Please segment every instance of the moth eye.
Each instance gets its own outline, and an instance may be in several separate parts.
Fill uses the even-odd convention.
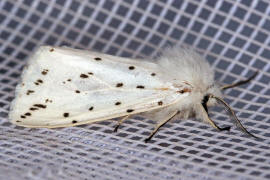
[[[205,104],[209,101],[209,95],[205,95],[202,100],[202,103]]]

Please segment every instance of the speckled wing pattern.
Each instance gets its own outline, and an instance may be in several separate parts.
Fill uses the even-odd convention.
[[[9,116],[12,122],[18,125],[28,127],[45,127],[49,128],[60,127],[64,127],[90,123],[137,113],[144,112],[168,106],[174,103],[188,94],[182,94],[176,93],[171,84],[163,81],[159,78],[163,75],[159,73],[155,63],[148,62],[119,57],[88,51],[73,49],[65,47],[59,47],[41,46],[29,60],[28,64],[23,71],[21,83],[16,87],[16,97],[11,106],[11,110]]]

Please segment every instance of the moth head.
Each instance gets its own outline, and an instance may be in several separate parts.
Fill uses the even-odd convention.
[[[209,107],[217,105],[218,102],[222,104],[224,105],[224,103],[225,102],[221,103],[221,100],[224,101],[223,99],[223,97],[221,91],[235,87],[245,84],[249,82],[253,79],[258,75],[259,71],[256,71],[252,76],[245,80],[242,80],[237,82],[233,84],[225,85],[222,87],[220,87],[215,84],[213,84],[207,87],[206,91],[202,99],[202,105],[207,106],[205,107],[209,106]]]
[[[221,91],[219,87],[215,85],[212,85],[208,87],[205,93],[203,93],[202,102],[202,104],[204,104],[208,107],[216,106],[217,104],[217,100],[214,98],[210,98],[211,95],[214,95],[216,97],[223,97]]]
[[[237,117],[235,113],[229,105],[224,101],[222,97],[221,90],[222,90],[234,87],[248,82],[255,77],[257,73],[256,72],[254,76],[246,80],[238,82],[234,84],[225,86],[220,88],[218,88],[215,86],[210,86],[204,95],[202,99],[201,103],[209,119],[208,111],[208,107],[217,105],[217,103],[221,104],[226,110],[229,114],[229,116],[233,119],[237,126],[237,127],[241,129],[241,131],[250,136],[255,138],[259,138],[258,137],[249,132],[242,124],[238,118]]]

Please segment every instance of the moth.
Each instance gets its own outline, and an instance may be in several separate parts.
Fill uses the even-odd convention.
[[[62,47],[41,46],[30,58],[27,65],[23,70],[21,83],[17,85],[15,95],[16,96],[11,105],[11,109],[9,115],[12,123],[21,126],[33,128],[53,128],[73,126],[97,122],[120,117],[121,118],[114,130],[115,132],[123,122],[131,116],[139,114],[156,122],[155,128],[145,141],[148,142],[159,129],[163,125],[174,118],[183,119],[194,117],[209,124],[218,130],[230,130],[230,126],[221,128],[209,117],[208,111],[208,107],[214,106],[218,103],[222,104],[228,111],[235,121],[238,127],[245,133],[251,136],[256,137],[244,128],[232,109],[222,98],[222,91],[248,82],[256,76],[257,72],[248,79],[240,81],[234,84],[220,87],[214,80],[214,72],[208,63],[198,54],[192,50],[187,48],[168,48],[160,57],[155,60],[142,60],[119,57],[95,52]]]

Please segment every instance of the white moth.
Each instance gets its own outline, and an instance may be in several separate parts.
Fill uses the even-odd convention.
[[[173,118],[184,118],[195,117],[209,123],[215,128],[219,130],[229,130],[229,127],[221,128],[216,125],[209,117],[207,107],[216,105],[218,101],[227,108],[236,121],[238,126],[246,133],[252,136],[242,125],[226,102],[221,99],[221,90],[233,87],[247,82],[256,76],[256,74],[247,80],[228,86],[220,87],[214,83],[214,73],[206,61],[193,51],[189,49],[172,48],[165,51],[163,55],[155,61],[146,61],[120,57],[88,51],[73,49],[65,47],[59,47],[41,46],[29,60],[29,64],[25,68],[22,75],[22,82],[16,87],[16,98],[12,103],[9,115],[11,122],[17,125],[26,127],[39,128],[43,127],[48,128],[66,127],[97,122],[118,117],[123,117],[115,128],[115,132],[120,124],[131,115],[139,114],[156,121],[156,127],[146,141],[150,140],[160,127]]]

